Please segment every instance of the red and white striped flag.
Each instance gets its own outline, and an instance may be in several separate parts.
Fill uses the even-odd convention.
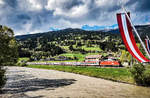
[[[117,15],[117,19],[120,32],[125,45],[127,49],[134,58],[135,58],[140,62],[149,62],[149,60],[143,55],[139,49],[136,44],[135,39],[133,35],[131,24],[128,19],[125,13],[120,13],[118,14]],[[129,12],[128,15],[130,16]]]

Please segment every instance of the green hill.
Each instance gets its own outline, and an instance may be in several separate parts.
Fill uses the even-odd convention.
[[[116,32],[119,30],[95,31],[84,31],[86,30],[68,28],[68,29],[61,30],[57,31],[52,31],[41,33],[26,35],[16,36],[16,38],[19,43],[19,53],[20,57],[29,57],[33,59],[37,59],[38,60],[52,57],[56,58],[59,56],[65,56],[69,58],[70,59],[79,59],[81,58],[75,55],[84,55],[82,57],[82,58],[87,54],[102,54],[103,56],[104,52],[106,55],[108,51],[112,51],[110,52],[118,54],[122,51],[119,50],[126,50],[123,43],[119,32]],[[148,35],[149,35],[147,31],[149,30],[150,26],[146,25],[144,26],[136,26],[136,27],[144,41],[145,36]],[[70,56],[62,55],[64,54],[74,54],[74,56],[68,57]]]

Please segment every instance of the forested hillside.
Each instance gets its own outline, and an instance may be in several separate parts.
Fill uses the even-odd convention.
[[[116,56],[121,56],[122,50],[126,51],[125,47],[122,41],[120,33],[119,34],[118,30],[98,31],[84,31],[86,30],[68,28],[68,29],[61,30],[57,31],[52,31],[43,33],[33,34],[28,35],[16,36],[17,41],[18,39],[19,45],[19,53],[20,57],[29,57],[33,60],[38,60],[53,57],[63,56],[67,56],[68,58],[68,54],[74,54],[74,56],[69,56],[69,59],[80,59],[79,55],[87,54],[100,54],[105,56],[110,54],[109,53],[113,54]],[[141,36],[142,34],[142,38],[145,38],[145,35],[149,35],[148,32],[147,32],[150,27],[150,26],[137,26],[137,28],[140,33]],[[80,54],[78,55],[75,54]]]

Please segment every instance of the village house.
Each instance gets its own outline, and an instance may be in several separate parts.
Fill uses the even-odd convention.
[[[96,62],[99,62],[102,56],[100,55],[89,55],[85,57],[85,62],[91,63],[94,62],[92,63]]]

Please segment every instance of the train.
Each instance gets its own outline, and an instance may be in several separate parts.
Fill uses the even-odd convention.
[[[119,61],[113,60],[104,60],[102,61],[90,61],[76,62],[27,62],[27,65],[61,65],[68,66],[66,65],[71,66],[93,66],[108,67],[121,67],[121,63]]]

